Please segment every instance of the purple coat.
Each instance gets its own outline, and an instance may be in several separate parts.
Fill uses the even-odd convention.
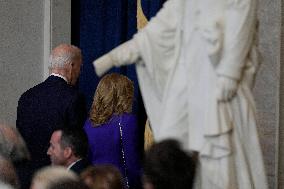
[[[122,130],[122,140],[124,151],[126,163],[126,172],[130,187],[137,189],[141,188],[141,161],[139,152],[141,152],[141,149],[139,149],[139,131],[136,116],[129,114],[125,113],[120,115],[113,115],[108,122],[95,127],[93,125],[89,118],[87,119],[84,126],[84,129],[88,137],[89,145],[89,158],[90,162],[94,165],[99,164],[111,164],[115,166],[119,169],[123,176],[125,176],[125,168],[122,157],[122,150],[119,123],[121,124]]]

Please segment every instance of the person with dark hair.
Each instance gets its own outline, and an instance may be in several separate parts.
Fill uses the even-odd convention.
[[[88,160],[87,162],[86,157],[88,149],[88,141],[86,135],[83,130],[80,130],[64,129],[62,130],[58,130],[53,133],[51,137],[50,143],[50,147],[48,149],[47,153],[50,157],[50,158],[52,165],[60,165],[65,167],[69,170],[71,170],[79,174],[89,165]]]
[[[92,107],[90,113],[90,118],[85,122],[84,129],[88,137],[90,147],[89,150],[89,158],[93,165],[102,164],[111,164],[117,167],[123,176],[125,185],[131,188],[138,189],[142,187],[140,179],[141,173],[141,151],[139,141],[140,131],[137,124],[137,117],[131,113],[134,95],[134,89],[133,82],[125,76],[116,73],[112,73],[104,76],[100,81],[96,90]]]
[[[124,189],[123,184],[123,179],[121,174],[119,170],[115,167],[111,165],[97,165],[95,166],[91,166],[81,173],[81,178],[87,186],[91,189]]]
[[[193,188],[194,176],[195,176],[196,160],[195,153],[189,154],[182,150],[179,143],[175,140],[171,139],[168,139],[161,142],[154,144],[146,153],[144,161],[144,189],[189,189]]]

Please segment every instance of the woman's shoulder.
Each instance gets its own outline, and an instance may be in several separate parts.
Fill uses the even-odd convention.
[[[125,122],[130,121],[136,121],[137,119],[135,114],[131,113],[122,113],[124,114],[115,115],[117,119],[119,119],[123,121],[123,122],[127,121]]]
[[[84,124],[84,128],[88,128],[88,127],[92,126],[92,120],[91,122],[90,118],[87,118]]]
[[[85,121],[84,128],[85,130],[91,128],[101,128],[102,126],[106,126],[111,125],[115,123],[117,124],[119,122],[123,123],[127,123],[136,124],[137,122],[137,118],[135,114],[129,113],[124,113],[122,114],[116,114],[112,115],[110,119],[105,123],[95,126],[94,127],[94,123],[89,118]]]
[[[87,119],[84,124],[84,129],[86,130],[94,128],[98,127],[97,126],[95,127],[94,124],[90,118],[87,118]]]
[[[126,118],[132,118],[136,119],[136,115],[132,113],[123,113],[122,116]]]
[[[119,122],[122,123],[136,123],[137,121],[136,115],[135,115],[131,113],[123,113],[121,114],[116,114],[112,115],[108,122],[108,124],[119,123]]]

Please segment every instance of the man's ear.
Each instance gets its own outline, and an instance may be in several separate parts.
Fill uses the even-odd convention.
[[[71,147],[67,147],[63,150],[65,151],[63,153],[65,154],[63,154],[65,158],[68,158],[72,156],[72,151]]]
[[[72,76],[73,64],[71,61],[70,63],[66,64],[65,70],[66,74],[66,77],[68,81],[68,83],[71,83]]]

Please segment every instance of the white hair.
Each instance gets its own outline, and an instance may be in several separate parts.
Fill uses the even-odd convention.
[[[67,65],[73,62],[74,60],[75,59],[81,57],[81,50],[77,47],[73,45],[67,45],[67,46],[66,50],[63,50],[59,52],[61,53],[56,53],[52,52],[49,58],[50,67],[53,68],[63,68]],[[58,46],[58,48],[62,47],[63,45],[62,46]]]
[[[12,186],[7,184],[0,181],[0,189],[14,189],[14,187],[12,187]]]
[[[67,52],[66,53],[58,55],[51,54],[49,58],[50,67],[53,68],[64,68],[66,65],[71,63],[74,57],[73,53]]]
[[[32,189],[46,189],[51,186],[49,185],[55,184],[63,180],[69,180],[78,181],[79,179],[79,178],[74,172],[70,171],[69,172],[66,168],[59,166],[47,166],[49,167],[45,167],[36,172],[35,176],[33,177],[32,184]]]

